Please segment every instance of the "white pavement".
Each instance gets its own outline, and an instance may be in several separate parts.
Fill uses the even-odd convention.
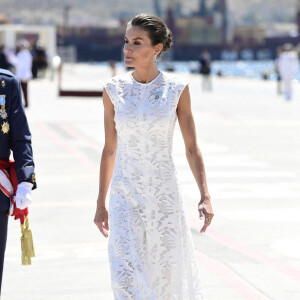
[[[214,92],[201,92],[200,78],[196,75],[181,74],[189,79],[199,144],[204,157],[209,187],[216,215],[213,223],[204,236],[199,234],[201,224],[197,219],[197,205],[199,193],[185,157],[184,145],[177,125],[174,140],[174,156],[196,247],[196,253],[202,278],[204,292],[207,300],[267,299],[295,300],[300,298],[300,159],[299,155],[300,103],[300,84],[295,82],[294,100],[288,102],[276,94],[275,82],[244,79],[213,78]],[[36,255],[31,266],[22,267],[20,257],[19,223],[10,220],[2,293],[2,300],[16,300],[113,299],[110,287],[110,277],[107,253],[107,240],[102,237],[93,223],[94,212],[98,188],[98,174],[101,151],[104,142],[103,125],[103,110],[101,99],[75,98],[57,98],[56,82],[45,80],[31,81],[30,86],[30,107],[27,111],[32,133],[38,188],[34,193],[34,202],[30,208],[30,219],[35,243]],[[99,88],[110,74],[109,69],[83,65],[67,65],[63,77],[63,87],[78,89]]]

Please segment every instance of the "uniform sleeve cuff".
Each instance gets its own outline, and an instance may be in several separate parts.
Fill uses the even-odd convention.
[[[29,166],[21,169],[17,172],[17,176],[18,180],[19,183],[23,182],[27,182],[32,183],[33,187],[31,188],[34,189],[36,188],[36,181],[35,177],[34,168],[33,166]]]

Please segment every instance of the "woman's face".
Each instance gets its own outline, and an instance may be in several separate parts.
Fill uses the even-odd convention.
[[[126,31],[124,39],[125,39],[125,43],[123,51],[124,51],[124,61],[126,66],[131,67],[135,67],[140,66],[145,67],[149,65],[154,63],[153,60],[155,54],[155,50],[158,50],[159,45],[153,46],[147,32],[138,26],[129,26]]]

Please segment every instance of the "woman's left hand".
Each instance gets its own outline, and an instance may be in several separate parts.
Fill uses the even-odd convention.
[[[205,198],[205,199],[200,201],[198,205],[199,216],[200,220],[204,219],[204,225],[201,230],[200,232],[203,233],[205,232],[207,228],[211,223],[212,219],[214,215],[212,207],[210,200],[210,198]]]

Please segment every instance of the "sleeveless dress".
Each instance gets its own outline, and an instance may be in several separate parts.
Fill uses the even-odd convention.
[[[177,117],[176,111],[179,98],[186,84],[175,75],[164,72],[160,72],[158,76],[149,83],[145,84],[137,82],[130,73],[112,78],[105,83],[105,88],[114,106],[115,114],[114,120],[117,133],[117,149],[110,193],[109,214],[110,232],[108,246],[112,287],[115,299],[120,300],[198,300],[203,299],[191,232],[187,222],[172,156],[172,144],[174,128]]]

